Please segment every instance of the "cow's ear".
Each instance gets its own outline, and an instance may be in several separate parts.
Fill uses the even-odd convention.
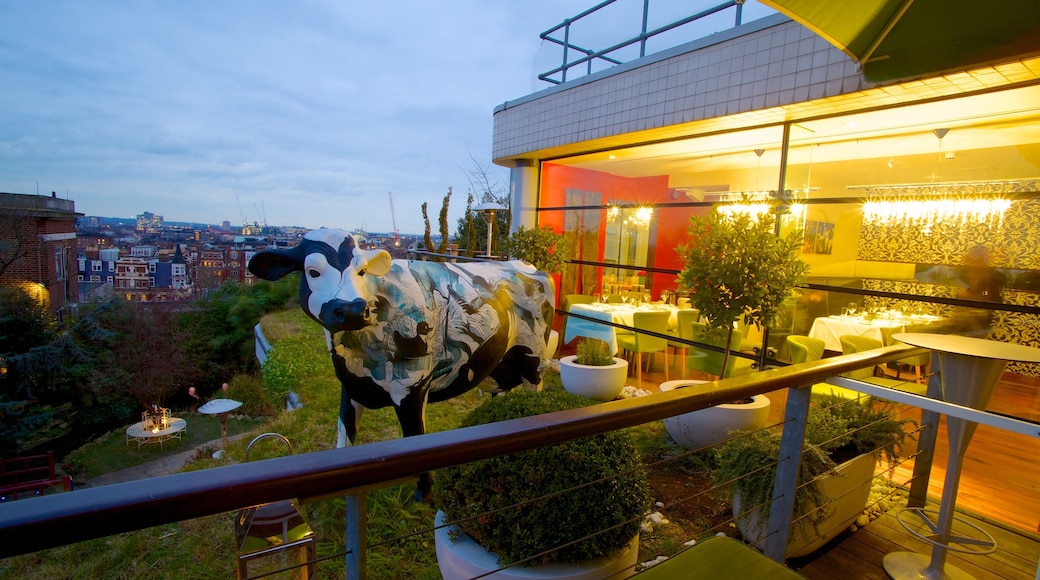
[[[256,253],[249,261],[248,268],[253,274],[265,280],[272,281],[279,280],[289,273],[300,270],[300,263],[294,253],[272,250],[267,250]]]
[[[386,250],[359,250],[367,262],[367,272],[376,276],[383,276],[388,272],[392,265],[392,257]]]

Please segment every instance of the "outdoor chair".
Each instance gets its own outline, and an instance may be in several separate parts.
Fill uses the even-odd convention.
[[[696,309],[682,309],[677,311],[677,329],[673,330],[669,330],[668,334],[685,341],[694,341],[694,330],[693,325],[698,322],[700,315],[700,311]],[[685,379],[687,370],[687,357],[689,353],[690,345],[684,342],[680,342],[673,340],[668,340],[668,346],[674,349],[674,352],[680,360],[681,372],[681,377]]]
[[[577,294],[565,294],[561,307],[564,312],[568,312],[571,306],[578,304],[589,304],[595,302],[595,298],[591,295]],[[563,323],[561,329],[561,336],[566,336],[566,330],[569,317],[566,313],[563,317]]]
[[[897,379],[901,378],[901,372],[903,367],[909,367],[914,371],[917,384],[921,384],[926,383],[932,356],[931,352],[897,360],[895,364],[896,376]],[[935,330],[935,326],[923,325],[907,325],[904,332],[913,333],[931,332]],[[886,335],[886,346],[894,344],[903,344],[898,341],[891,338],[891,335]]]
[[[645,330],[663,335],[667,334],[670,312],[669,311],[635,312],[633,316],[633,326],[637,331],[632,335],[618,335],[617,339],[619,347],[636,355],[636,374],[637,382],[641,384],[642,354],[649,353],[664,352],[665,356],[664,368],[666,381],[669,380],[668,373],[668,338],[657,337],[640,331]]]
[[[235,515],[235,529],[237,552],[237,576],[239,580],[249,577],[248,568],[249,561],[289,550],[297,549],[302,580],[307,580],[314,577],[315,571],[316,546],[315,535],[298,501],[293,499],[243,509]],[[287,438],[277,433],[264,433],[254,438],[247,447],[245,461],[249,461],[250,450],[257,442],[266,438],[276,438],[281,440],[292,455],[292,446]]]
[[[740,333],[735,330],[730,334],[730,354],[726,366],[725,373],[723,373],[722,364],[724,353],[696,347],[690,348],[687,364],[688,367],[720,378],[730,377],[750,372],[752,361],[736,355],[742,339]],[[725,339],[712,336],[709,332],[707,325],[695,321],[693,325],[694,341],[724,349]]]
[[[884,368],[879,365],[872,367],[844,373],[842,376],[885,387],[924,395],[925,385],[918,385],[904,381],[885,377]],[[882,342],[873,338],[854,335],[839,336],[843,354],[848,354],[870,350],[879,349],[884,346]],[[847,398],[860,397],[864,395],[856,391],[851,391],[847,389],[840,389],[854,395],[841,394]],[[831,387],[834,391],[839,391],[839,387]]]
[[[815,361],[822,358],[825,347],[825,341],[818,339],[800,335],[789,335],[786,340],[793,364]],[[825,383],[817,383],[811,387],[811,396],[816,399],[831,396],[838,396],[844,399],[858,399],[863,395],[856,391]],[[870,371],[866,370],[868,374],[857,372],[860,376],[869,376]]]

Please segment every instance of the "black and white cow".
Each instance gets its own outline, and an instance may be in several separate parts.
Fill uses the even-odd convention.
[[[426,402],[442,401],[464,393],[490,377],[502,392],[524,383],[537,384],[554,313],[554,289],[551,277],[522,261],[457,263],[392,260],[388,251],[360,249],[349,232],[321,228],[307,234],[299,245],[285,250],[264,250],[249,260],[249,271],[261,278],[272,281],[301,270],[300,301],[303,310],[325,328],[335,372],[342,385],[338,447],[354,442],[362,409],[394,406],[405,436],[424,434]],[[424,497],[430,490],[429,475],[421,476],[417,496]]]

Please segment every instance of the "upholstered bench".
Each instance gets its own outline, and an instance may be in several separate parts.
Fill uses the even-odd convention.
[[[678,578],[689,579],[733,580],[770,579],[804,579],[804,576],[769,558],[752,548],[734,539],[723,536],[713,536],[700,542],[678,554],[636,575],[639,580],[670,580]]]

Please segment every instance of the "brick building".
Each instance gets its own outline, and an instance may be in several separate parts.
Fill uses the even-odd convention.
[[[25,288],[30,294],[47,303],[52,313],[60,319],[75,308],[78,292],[75,268],[76,236],[76,220],[83,215],[76,212],[74,201],[57,198],[56,193],[47,196],[7,193],[0,193],[0,284]]]

